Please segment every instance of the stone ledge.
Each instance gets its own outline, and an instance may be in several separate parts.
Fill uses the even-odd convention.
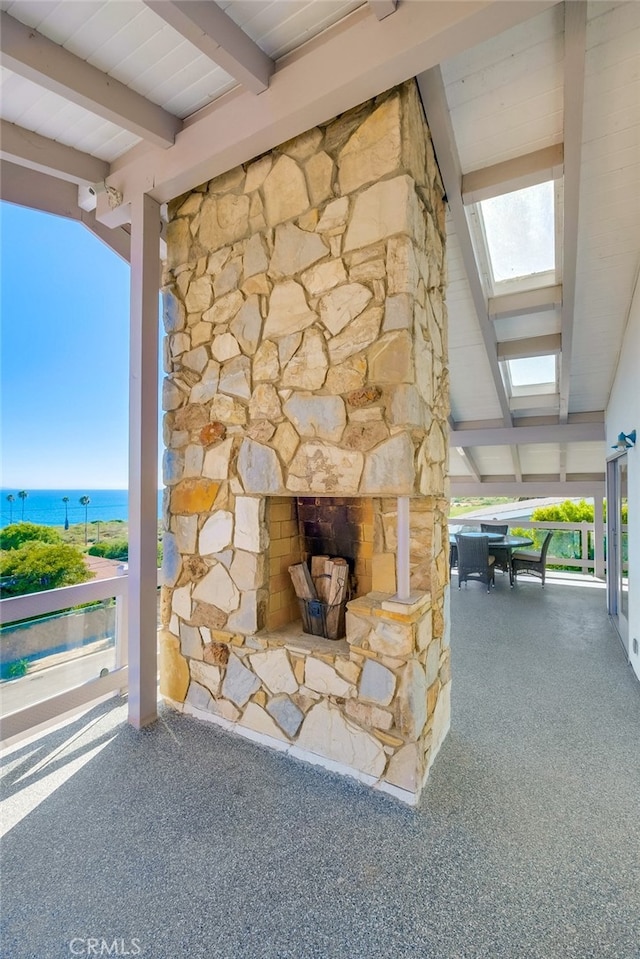
[[[401,605],[393,602],[395,593],[372,592],[347,602],[347,611],[362,616],[376,617],[413,625],[421,619],[431,601],[430,593],[426,592],[422,594],[422,598],[413,603],[408,612],[401,612]],[[393,611],[387,608],[388,604],[394,606]]]
[[[332,640],[319,636],[305,633],[302,629],[302,621],[299,620],[284,627],[272,630],[262,630],[255,634],[256,638],[267,642],[267,648],[284,647],[295,653],[303,655],[316,654],[329,654],[333,656],[349,656],[350,648],[346,638]]]

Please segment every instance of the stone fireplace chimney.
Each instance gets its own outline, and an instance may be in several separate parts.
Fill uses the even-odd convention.
[[[350,774],[409,803],[417,802],[429,768],[448,730],[450,681],[446,599],[448,593],[446,467],[448,395],[444,285],[444,209],[441,183],[415,83],[408,82],[171,202],[164,296],[165,340],[164,427],[165,521],[161,692],[176,707],[303,759]],[[334,641],[303,633],[287,566],[307,559],[330,514],[340,508],[340,539],[355,574],[356,591],[346,610],[346,638]]]

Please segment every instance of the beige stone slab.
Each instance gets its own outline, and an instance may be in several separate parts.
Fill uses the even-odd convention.
[[[305,664],[305,683],[306,687],[322,694],[348,698],[355,695],[355,686],[338,675],[335,669],[327,663],[313,657],[308,657]]]
[[[261,186],[272,167],[273,163],[273,158],[271,154],[267,154],[249,165],[247,169],[244,191],[246,193],[252,192]]]
[[[341,151],[338,158],[340,190],[344,193],[351,193],[366,184],[375,182],[399,169],[401,162],[401,115],[399,94],[395,94],[385,101],[364,120],[347,141]]]
[[[264,709],[255,702],[250,702],[246,707],[241,717],[238,721],[238,725],[250,729],[267,736],[287,742],[287,739],[280,728]]]
[[[405,745],[390,759],[388,767],[385,773],[385,780],[403,789],[417,791],[421,780],[419,751],[416,743],[410,743]]]
[[[366,359],[362,356],[352,356],[343,363],[330,367],[327,373],[325,388],[328,393],[345,394],[362,387],[366,380],[367,366]]]
[[[322,297],[319,306],[320,318],[332,335],[337,336],[349,323],[363,312],[372,297],[371,290],[359,283],[350,283],[336,288]]]
[[[326,262],[318,264],[314,266],[302,273],[301,279],[310,296],[318,296],[327,292],[342,283],[346,283],[347,275],[341,259],[332,259]]]
[[[193,680],[208,689],[213,696],[217,696],[220,692],[221,680],[221,669],[217,666],[208,664],[204,662],[196,660],[191,660],[189,664],[190,675]]]
[[[292,277],[309,267],[326,256],[329,252],[328,246],[317,233],[310,233],[301,229],[291,222],[277,226],[275,233],[274,251],[269,264],[269,273],[274,277],[279,278]]]
[[[217,563],[196,586],[193,592],[193,599],[214,605],[225,612],[229,613],[238,607],[240,600],[240,594],[229,574],[221,563]]]
[[[415,472],[413,442],[405,433],[401,433],[380,444],[376,449],[366,453],[366,460],[363,474],[361,492],[369,494],[406,495],[414,492]]]
[[[353,355],[365,349],[375,341],[378,335],[383,311],[377,307],[368,308],[358,316],[339,334],[331,339],[328,345],[330,357],[332,364],[341,364]]]
[[[298,683],[293,672],[286,650],[281,648],[270,650],[251,656],[250,660],[252,668],[272,694],[286,693],[291,694],[298,690]]]
[[[412,205],[415,201],[413,180],[404,174],[375,184],[356,196],[352,215],[344,240],[344,250],[348,251],[364,247],[397,234],[413,235],[413,214]]]
[[[324,338],[318,329],[310,329],[305,331],[300,347],[286,365],[282,377],[281,386],[287,388],[318,390],[323,386],[329,365]]]
[[[274,286],[269,303],[269,309],[264,330],[264,337],[275,336],[279,337],[304,330],[316,320],[316,314],[308,307],[303,287],[294,280],[288,280]]]
[[[344,718],[340,711],[326,702],[320,702],[309,711],[305,718],[296,744],[302,748],[368,774],[378,777],[382,775],[386,764],[386,757],[380,744],[375,738]]]
[[[297,451],[290,465],[286,488],[293,492],[332,494],[340,491],[342,495],[358,492],[364,464],[363,454],[357,451],[346,451],[320,443],[304,443]]]
[[[252,371],[254,382],[272,382],[276,381],[280,374],[280,367],[278,349],[275,343],[269,340],[264,340],[257,349],[253,360]]]
[[[295,427],[300,436],[315,437],[333,442],[338,442],[343,434],[346,424],[346,412],[343,400],[337,396],[330,396],[318,395],[308,392],[299,392],[292,395],[284,405],[283,410],[285,414]]]
[[[407,600],[401,600],[396,596],[382,602],[381,606],[384,611],[406,614],[414,613],[430,603],[430,594],[417,591],[412,591]]]
[[[334,163],[330,156],[325,151],[320,151],[307,160],[304,167],[311,201],[314,205],[318,206],[333,195],[333,185]]]
[[[226,244],[231,243],[247,235],[249,227],[249,211],[250,205],[249,198],[244,195],[227,194],[220,196],[209,196],[205,199],[200,212],[200,224],[198,234],[198,238],[204,250],[216,250]]]
[[[309,206],[309,198],[304,173],[294,159],[282,154],[276,161],[272,169],[266,177],[263,184],[266,217],[269,225],[273,226],[300,215],[306,211]]]

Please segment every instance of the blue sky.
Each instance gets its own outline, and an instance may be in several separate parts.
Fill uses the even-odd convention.
[[[55,488],[126,488],[128,448],[128,363],[129,267],[79,223],[0,202],[1,442],[0,486],[20,489]]]

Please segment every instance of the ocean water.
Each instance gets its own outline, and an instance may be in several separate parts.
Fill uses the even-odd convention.
[[[81,497],[88,496],[90,500],[87,510],[87,518],[89,522],[99,520],[103,521],[128,519],[128,497],[127,490],[92,490],[88,489],[72,490],[27,490],[28,495],[24,502],[19,499],[17,489],[2,488],[0,492],[0,528],[12,522],[27,521],[44,525],[63,525],[65,521],[65,505],[61,499],[66,496],[70,498],[67,505],[69,524],[84,523],[85,517],[85,509],[79,502]],[[158,517],[161,511],[162,491],[158,490]],[[15,501],[12,505],[7,499],[8,494],[13,494]]]

